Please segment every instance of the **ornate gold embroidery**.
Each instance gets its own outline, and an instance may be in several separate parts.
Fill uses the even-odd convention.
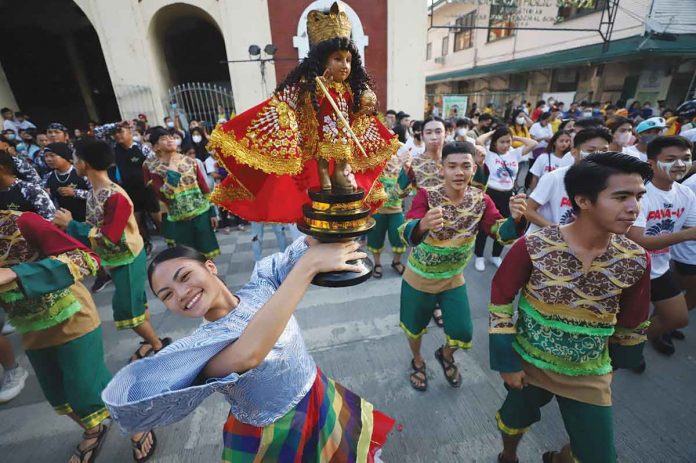
[[[246,133],[239,140],[234,130],[226,133],[219,126],[211,135],[208,149],[218,151],[218,156],[233,157],[236,161],[267,173],[281,175],[286,174],[295,175],[301,172],[303,155],[298,142],[298,120],[295,112],[298,106],[299,86],[286,87],[282,92],[274,94],[268,102],[259,112],[250,124]]]
[[[352,143],[344,144],[325,142],[319,142],[318,147],[317,156],[328,160],[347,161],[353,165],[352,160]]]
[[[365,217],[367,218],[352,221],[342,222],[332,222],[313,219],[305,218],[307,225],[316,230],[333,230],[337,231],[356,230],[363,230],[367,225],[370,217]]]
[[[367,205],[371,206],[376,205],[380,205],[389,198],[388,197],[382,185],[379,181],[376,181],[372,189],[367,196],[364,201]]]
[[[222,205],[222,202],[244,200],[250,200],[254,199],[254,195],[246,188],[230,173],[228,173],[228,178],[231,178],[231,181],[227,181],[228,185],[219,184],[215,187],[210,197],[211,202],[217,205]]]
[[[342,211],[358,209],[362,208],[363,202],[361,201],[357,201],[345,203],[338,203],[332,204],[321,202],[313,201],[311,204],[312,209],[320,211],[325,211],[329,210],[333,212],[334,211]]]

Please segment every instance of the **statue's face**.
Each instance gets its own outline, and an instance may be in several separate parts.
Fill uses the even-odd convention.
[[[334,82],[343,82],[348,79],[351,71],[351,66],[352,56],[350,52],[346,50],[339,50],[330,54],[327,59],[326,68],[327,73]]]

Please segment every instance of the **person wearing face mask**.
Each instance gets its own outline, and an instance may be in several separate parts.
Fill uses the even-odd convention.
[[[615,116],[607,121],[606,125],[612,134],[612,141],[609,147],[609,151],[620,152],[640,158],[637,155],[635,150],[630,149],[636,140],[633,134],[633,124],[631,120],[625,117]]]
[[[549,140],[553,137],[553,130],[551,124],[551,119],[552,117],[550,112],[545,112],[538,118],[537,122],[532,125],[529,131],[531,138],[538,142],[538,148],[545,148],[548,144]]]
[[[653,177],[646,186],[647,190],[641,201],[641,208],[638,218],[627,233],[628,237],[649,251],[652,260],[651,283],[651,297],[655,310],[647,331],[648,338],[657,351],[665,355],[673,355],[675,350],[672,340],[683,338],[683,333],[675,331],[686,326],[689,320],[686,300],[674,273],[670,268],[671,246],[696,240],[696,195],[689,187],[678,183],[690,171],[692,163],[692,143],[680,136],[666,137],[660,136],[651,141],[647,148],[648,161],[653,169]],[[684,249],[678,248],[677,255],[683,258]],[[644,363],[639,370],[641,372],[646,368]]]
[[[208,139],[205,134],[203,129],[198,126],[191,128],[191,144],[195,151],[197,159],[201,160],[201,162],[205,162],[210,155],[206,148],[208,143]]]
[[[538,145],[535,140],[518,137],[513,137],[507,127],[500,127],[492,132],[481,136],[476,140],[477,144],[484,147],[488,146],[484,159],[484,164],[481,170],[484,178],[486,178],[486,192],[490,197],[501,214],[505,217],[510,217],[509,200],[517,193],[516,182],[521,162],[525,161],[530,156],[533,149]],[[485,271],[484,251],[489,235],[482,232],[478,232],[475,243],[475,267],[477,271]],[[503,243],[494,240],[491,261],[498,268],[502,261],[501,255],[503,248]],[[521,141],[523,146],[516,148],[510,148],[513,140]]]
[[[512,113],[510,121],[509,130],[513,137],[531,138],[529,131],[529,127],[533,124],[532,120],[526,115],[522,109],[517,109]],[[517,148],[524,145],[519,141],[515,140],[511,143],[513,148]]]
[[[626,148],[625,153],[637,157],[643,161],[647,161],[647,148],[648,144],[663,133],[666,128],[666,122],[664,118],[660,117],[652,117],[638,124],[635,129],[636,134],[638,139],[636,144]]]
[[[555,225],[563,225],[569,223],[574,219],[573,208],[565,188],[564,179],[570,167],[565,165],[541,177],[536,187],[527,200],[526,216],[530,224],[527,234],[548,226]],[[571,152],[575,165],[591,153],[607,151],[613,136],[604,128],[587,128],[575,135]]]

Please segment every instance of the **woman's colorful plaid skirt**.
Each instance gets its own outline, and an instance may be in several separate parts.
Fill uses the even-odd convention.
[[[223,436],[224,440],[223,462],[245,463],[250,462],[309,463],[372,463],[376,452],[386,443],[387,436],[394,424],[393,419],[374,409],[372,405],[341,385],[328,378],[318,369],[315,382],[311,389],[295,408],[274,423],[265,427],[256,427],[238,421],[230,414],[224,426]]]

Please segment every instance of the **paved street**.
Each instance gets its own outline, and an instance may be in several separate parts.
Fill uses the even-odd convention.
[[[466,271],[475,328],[474,348],[469,352],[455,354],[463,376],[462,389],[451,389],[432,355],[445,336],[433,325],[424,340],[430,385],[426,394],[413,390],[408,383],[409,353],[405,338],[398,325],[400,279],[386,264],[383,279],[369,281],[357,287],[342,289],[311,288],[296,313],[306,341],[320,367],[330,376],[374,403],[376,407],[395,417],[398,423],[384,451],[383,457],[386,462],[482,462],[493,463],[499,448],[499,438],[494,419],[495,410],[502,402],[505,392],[498,375],[488,369],[488,353],[486,309],[493,270],[491,266],[483,273],[476,272],[471,265]],[[677,343],[677,354],[668,359],[659,356],[650,348],[646,349],[648,368],[643,376],[620,370],[613,382],[617,450],[621,462],[696,462],[696,395],[693,388],[696,380],[696,314],[692,314],[686,341]],[[67,418],[56,416],[43,398],[26,356],[21,354],[18,361],[31,372],[27,387],[18,398],[0,408],[0,461],[4,463],[66,462],[80,437],[80,430]],[[213,396],[184,421],[157,431],[159,446],[153,462],[213,462],[220,460],[222,424],[229,410],[221,396]],[[248,280],[253,264],[249,232],[219,235],[223,253],[217,260],[221,273],[233,290]],[[544,409],[543,420],[526,437],[521,447],[520,462],[541,461],[542,451],[559,448],[566,442],[562,422],[555,403]],[[111,285],[95,296],[102,317],[108,367],[114,372],[123,365],[136,346],[137,338],[132,332],[115,332],[110,305],[113,289]],[[154,324],[160,334],[180,338],[194,329],[197,323],[169,314],[154,298],[151,303]],[[132,462],[128,440],[113,427],[99,457],[100,462]],[[275,237],[269,228],[266,232],[265,255],[275,250]],[[11,339],[21,353],[19,335],[12,334]],[[390,262],[391,256],[385,253],[384,262]]]

